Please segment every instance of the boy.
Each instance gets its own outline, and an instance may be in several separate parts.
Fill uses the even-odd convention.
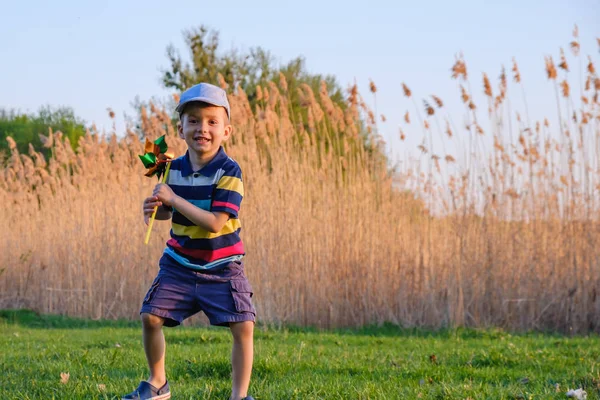
[[[159,206],[156,219],[172,219],[171,237],[159,262],[160,268],[158,275],[145,296],[141,310],[144,348],[150,372],[149,380],[141,382],[137,389],[122,398],[128,400],[167,399],[171,396],[165,372],[165,343],[162,327],[179,325],[183,320],[200,311],[207,315],[212,325],[229,326],[233,337],[232,356],[232,389],[231,400],[253,400],[247,395],[253,360],[253,335],[255,312],[251,299],[252,290],[246,277],[241,259],[244,254],[243,244],[239,237],[240,227],[238,212],[243,195],[240,166],[225,154],[221,144],[229,138],[233,129],[230,123],[230,108],[225,91],[211,84],[200,83],[182,93],[177,109],[180,116],[178,134],[186,142],[188,149],[185,155],[172,161],[166,184],[157,184],[152,196],[145,199],[143,204],[144,218],[147,225],[155,206]]]

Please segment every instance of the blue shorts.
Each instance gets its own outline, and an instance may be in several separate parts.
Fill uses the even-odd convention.
[[[177,326],[185,319],[201,311],[205,313],[209,319],[211,325],[227,326],[232,322],[255,321],[256,312],[251,299],[253,294],[252,289],[244,273],[243,263],[239,261],[233,261],[221,267],[200,272],[181,266],[167,255],[163,255],[159,263],[160,269],[158,274],[144,298],[140,313],[148,313],[165,318],[164,326]]]

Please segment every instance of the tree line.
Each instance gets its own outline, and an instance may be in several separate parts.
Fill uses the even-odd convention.
[[[282,77],[286,80],[292,111],[302,113],[302,108],[297,89],[302,84],[308,84],[314,92],[318,92],[321,80],[326,82],[330,98],[344,110],[347,106],[343,91],[334,76],[309,73],[304,59],[301,55],[280,66],[271,53],[260,47],[255,47],[244,52],[237,49],[223,50],[220,44],[219,33],[203,25],[183,32],[186,45],[189,52],[189,61],[185,60],[173,45],[167,46],[166,53],[169,65],[162,70],[162,83],[165,88],[171,88],[180,92],[198,82],[210,82],[227,86],[230,91],[238,87],[244,90],[253,108],[259,100],[258,86],[266,86],[270,80],[278,84]],[[12,136],[20,153],[27,152],[30,142],[36,150],[48,155],[44,148],[40,134],[47,135],[49,127],[54,131],[61,131],[75,148],[80,137],[86,134],[87,122],[76,115],[72,107],[53,107],[48,105],[42,107],[36,112],[24,113],[14,110],[0,109],[0,161],[6,159],[9,149],[6,137]],[[145,136],[138,123],[136,127],[140,136]],[[142,102],[135,104],[138,112]]]

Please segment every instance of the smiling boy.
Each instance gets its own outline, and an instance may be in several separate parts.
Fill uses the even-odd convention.
[[[149,380],[141,382],[137,389],[122,398],[127,400],[168,399],[171,395],[165,371],[165,342],[162,326],[173,327],[201,310],[206,314],[212,325],[229,326],[233,337],[232,356],[232,389],[231,400],[252,400],[247,394],[253,362],[253,332],[256,313],[252,303],[252,289],[245,275],[242,261],[244,247],[239,235],[241,227],[238,217],[239,208],[244,194],[241,170],[238,164],[226,154],[222,146],[232,133],[233,129],[230,123],[230,107],[225,91],[209,83],[200,83],[182,93],[177,109],[180,116],[178,135],[185,140],[188,149],[185,155],[172,161],[167,183],[156,186],[151,197],[146,198],[143,203],[144,219],[147,224],[155,206],[159,206],[156,219],[172,219],[171,237],[159,262],[160,270],[144,299],[141,311],[144,348],[150,372]]]

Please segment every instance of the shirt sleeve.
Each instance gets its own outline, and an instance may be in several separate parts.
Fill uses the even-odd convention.
[[[232,218],[237,218],[244,192],[241,170],[237,163],[230,167],[219,180],[215,189],[211,209],[211,211],[228,212]]]

